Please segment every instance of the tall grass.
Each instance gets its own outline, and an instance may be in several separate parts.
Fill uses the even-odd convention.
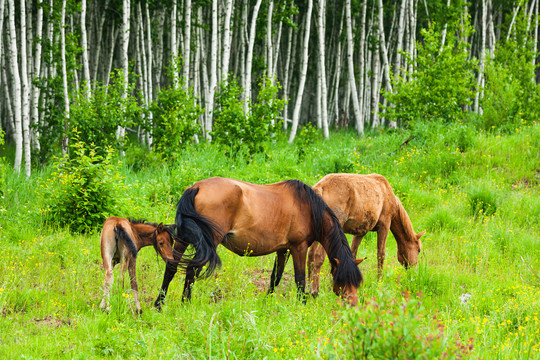
[[[505,136],[480,133],[464,124],[449,125],[432,124],[430,130],[419,126],[409,130],[376,132],[359,139],[347,132],[332,134],[331,140],[316,139],[299,160],[294,146],[280,139],[268,144],[268,152],[249,159],[228,159],[219,148],[206,143],[183,150],[181,158],[170,164],[134,148],[116,167],[122,175],[127,189],[118,195],[124,205],[121,215],[173,223],[176,202],[186,187],[198,180],[213,176],[225,176],[258,183],[269,183],[295,177],[312,185],[328,172],[380,173],[386,176],[410,215],[416,231],[427,230],[418,267],[406,271],[396,260],[397,244],[390,233],[387,243],[387,263],[381,281],[376,276],[376,235],[369,233],[360,246],[359,256],[369,256],[360,266],[365,277],[357,309],[346,308],[332,292],[328,263],[323,266],[320,296],[304,305],[297,300],[291,261],[286,267],[283,281],[274,295],[266,296],[274,255],[254,258],[236,256],[221,246],[218,250],[224,264],[214,277],[196,282],[191,303],[181,303],[183,275],[177,274],[170,287],[163,313],[153,309],[165,266],[151,248],[141,250],[138,261],[138,274],[143,315],[134,315],[128,276],[116,271],[109,315],[99,311],[103,277],[99,245],[99,227],[85,235],[75,235],[58,226],[44,226],[36,202],[40,180],[51,175],[48,166],[28,179],[9,172],[2,174],[6,184],[0,204],[0,358],[198,358],[291,359],[375,357],[399,343],[404,330],[416,344],[406,356],[427,355],[427,349],[445,351],[450,357],[531,359],[540,357],[540,284],[536,278],[540,272],[540,126],[536,124]],[[373,344],[366,341],[366,333],[384,335]],[[485,203],[496,209],[489,215]]]

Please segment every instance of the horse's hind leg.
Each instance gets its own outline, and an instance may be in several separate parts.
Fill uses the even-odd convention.
[[[104,273],[105,271],[105,277],[103,285],[103,298],[100,305],[101,310],[109,312],[110,308],[110,304],[109,302],[111,287],[113,280],[114,275],[113,274],[114,265],[112,257],[109,253],[105,251],[102,254]]]
[[[275,289],[279,284],[283,274],[285,266],[287,262],[289,256],[288,249],[283,251],[279,251],[276,253],[276,257],[270,281],[269,289],[267,294],[273,293]]]
[[[316,298],[318,295],[320,283],[320,273],[325,257],[326,253],[322,245],[318,242],[314,242],[311,246],[308,253],[308,278],[311,283],[311,295]]]
[[[195,278],[198,277],[202,269],[202,267],[200,267],[188,266],[186,270],[186,274],[183,293],[182,300],[183,301],[188,301],[192,298],[191,297],[192,286],[195,281]]]
[[[363,237],[368,233],[366,232],[362,232],[355,235],[354,236],[351,245],[351,251],[355,260],[357,257],[357,255],[358,249],[363,239]]]
[[[130,256],[128,259],[127,264],[128,270],[130,277],[130,282],[133,295],[136,309],[136,311],[139,315],[142,311],[139,299],[138,285],[136,275],[136,258],[134,258]]]

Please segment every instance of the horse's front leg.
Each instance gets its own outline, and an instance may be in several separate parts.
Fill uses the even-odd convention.
[[[380,280],[382,277],[385,258],[386,246],[386,242],[389,230],[389,228],[381,225],[377,230],[377,248],[378,270],[378,279]]]
[[[173,250],[173,256],[174,260],[166,262],[166,267],[162,284],[158,297],[153,305],[160,311],[164,302],[168,289],[170,283],[173,279],[177,271],[178,265],[188,245],[180,241],[176,241]]]
[[[271,276],[269,289],[267,294],[273,293],[275,289],[279,284],[283,274],[285,266],[287,262],[289,255],[287,248],[286,250],[276,252],[276,257],[273,269]]]
[[[291,255],[293,259],[293,263],[295,275],[295,281],[297,288],[298,299],[301,300],[305,305],[306,301],[305,286],[306,266],[307,242],[302,245],[296,246],[291,248]]]
[[[313,242],[313,243],[309,249],[308,256],[308,278],[311,284],[311,295],[316,298],[318,295],[320,283],[320,272],[326,256],[326,252],[321,244],[317,242]]]

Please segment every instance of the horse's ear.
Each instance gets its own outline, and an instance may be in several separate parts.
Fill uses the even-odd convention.
[[[425,231],[422,232],[417,234],[416,233],[416,238],[419,239],[427,232]]]
[[[363,262],[363,261],[367,259],[367,257],[362,258],[356,259],[355,258],[355,263],[358,265]]]
[[[334,260],[337,266],[338,264],[339,266],[339,259],[335,258],[334,259]]]
[[[162,222],[160,223],[159,223],[157,227],[157,231],[161,232],[164,231],[164,226]]]

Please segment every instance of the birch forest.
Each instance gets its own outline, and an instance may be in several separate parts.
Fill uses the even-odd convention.
[[[294,142],[301,129],[310,123],[327,139],[337,129],[350,128],[359,136],[375,129],[407,126],[408,121],[423,120],[466,121],[474,117],[483,117],[487,127],[500,125],[528,106],[534,117],[537,102],[538,1],[389,0],[343,1],[311,0],[162,0],[144,1],[122,0],[0,0],[0,110],[1,128],[7,144],[14,147],[14,171],[30,175],[33,164],[39,164],[67,150],[71,132],[76,129],[91,142],[116,145],[129,136],[150,149],[183,146],[178,142],[163,142],[166,135],[181,125],[185,142],[219,141],[217,125],[236,121],[234,116],[224,117],[224,93],[232,97],[240,104],[238,113],[256,115],[253,122],[240,123],[241,131],[250,131],[251,124],[267,120]],[[516,88],[510,100],[508,86]],[[277,113],[266,118],[264,111]],[[229,129],[222,136],[233,136]],[[509,115],[500,120],[501,112]]]

